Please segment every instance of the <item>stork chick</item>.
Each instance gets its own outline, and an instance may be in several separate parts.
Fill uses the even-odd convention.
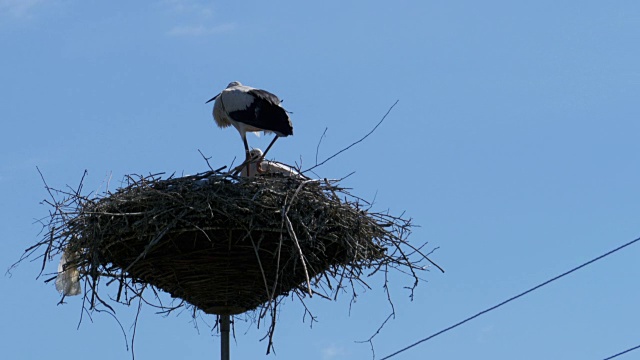
[[[257,174],[279,174],[290,177],[302,179],[306,177],[293,168],[285,164],[276,161],[264,160],[264,155],[261,149],[256,148],[251,150],[250,151],[250,159],[246,166],[241,165],[235,170],[241,168],[240,176],[245,177],[251,177]]]

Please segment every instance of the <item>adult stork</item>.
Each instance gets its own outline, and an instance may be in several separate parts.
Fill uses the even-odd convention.
[[[224,128],[233,125],[241,135],[244,145],[247,163],[251,160],[249,147],[246,136],[246,132],[258,132],[262,131],[266,134],[272,132],[277,134],[262,155],[260,162],[278,138],[293,135],[293,128],[286,110],[281,106],[281,102],[277,96],[267,91],[243,85],[239,82],[235,81],[229,84],[226,89],[206,102],[208,103],[214,100],[213,115],[215,121],[220,128]]]

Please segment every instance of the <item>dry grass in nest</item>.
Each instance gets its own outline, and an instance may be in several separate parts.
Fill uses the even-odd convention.
[[[177,305],[155,304],[167,313],[183,306],[191,306],[210,314],[238,314],[259,308],[259,320],[271,314],[270,338],[275,324],[275,307],[285,294],[292,294],[302,301],[310,294],[333,300],[346,288],[350,287],[355,297],[354,283],[368,287],[364,280],[367,276],[393,268],[413,276],[413,288],[419,283],[417,272],[426,270],[429,260],[420,249],[407,243],[412,221],[384,213],[374,213],[365,208],[367,202],[351,195],[334,181],[276,176],[259,176],[252,178],[238,178],[212,170],[198,175],[163,179],[159,176],[128,176],[121,189],[90,197],[81,195],[81,189],[65,191],[48,189],[53,199],[48,202],[53,207],[43,240],[27,250],[24,257],[40,254],[43,258],[43,266],[63,251],[74,254],[74,263],[80,271],[86,310],[102,308],[113,310],[109,303],[113,301],[128,304],[135,298],[143,299],[143,292],[150,289],[157,300],[159,289],[180,300]],[[100,281],[117,285],[117,290],[104,297],[105,287],[98,287]]]

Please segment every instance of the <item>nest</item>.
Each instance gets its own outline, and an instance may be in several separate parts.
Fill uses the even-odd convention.
[[[426,270],[430,261],[420,250],[407,242],[412,220],[371,211],[367,202],[350,194],[335,181],[279,176],[258,176],[251,178],[239,178],[214,171],[191,176],[162,178],[161,174],[148,176],[128,176],[120,189],[97,196],[82,196],[80,190],[59,191],[48,188],[53,198],[48,203],[54,206],[44,239],[27,250],[27,256],[44,249],[43,266],[61,251],[72,255],[70,266],[78,267],[88,309],[103,306],[111,310],[110,301],[128,304],[150,288],[157,299],[159,289],[178,299],[178,305],[159,304],[160,308],[171,311],[182,306],[190,306],[209,314],[229,315],[260,309],[260,319],[287,294],[295,294],[301,300],[310,294],[335,301],[340,292],[356,283],[369,287],[364,279],[369,275],[394,268],[412,276],[415,281],[412,288],[418,284],[417,271]],[[115,283],[117,290],[107,297],[101,295],[107,288],[97,286],[104,279],[107,285]],[[271,332],[276,322],[273,311]]]

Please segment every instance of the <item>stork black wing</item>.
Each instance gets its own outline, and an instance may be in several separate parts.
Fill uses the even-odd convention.
[[[275,105],[279,105],[280,104],[280,100],[276,95],[264,90],[258,89],[252,89],[247,92],[256,98],[262,99],[266,101]]]
[[[235,120],[257,128],[274,132],[281,137],[285,137],[293,134],[293,129],[292,124],[287,113],[280,105],[280,101],[277,96],[264,90],[254,89],[247,92],[254,97],[254,101],[244,110],[233,111],[229,112],[229,116]]]

